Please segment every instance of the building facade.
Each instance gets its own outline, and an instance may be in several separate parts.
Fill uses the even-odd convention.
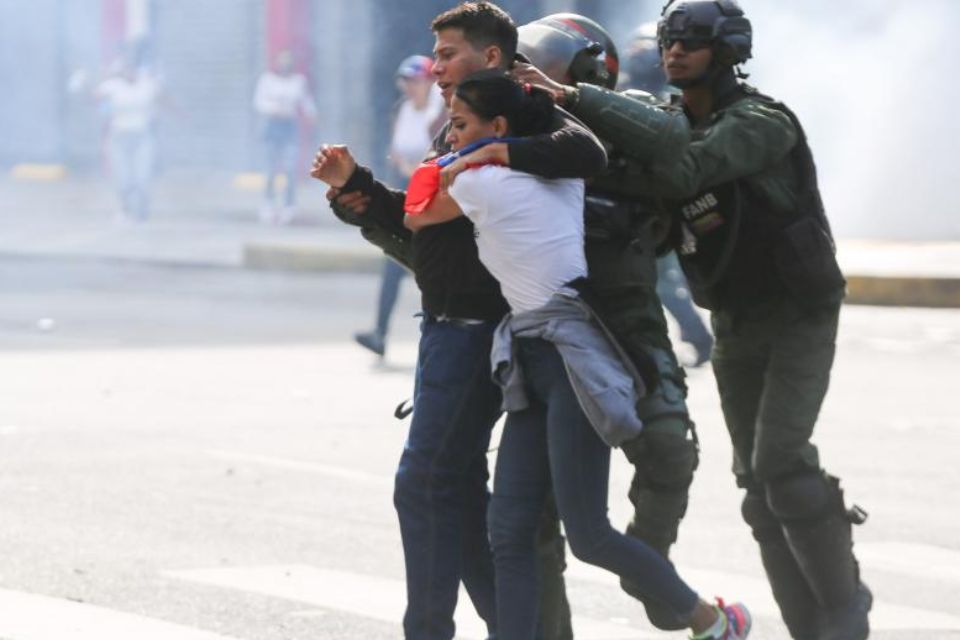
[[[304,134],[304,157],[319,140],[348,143],[362,160],[379,168],[389,129],[389,114],[397,96],[392,76],[399,61],[412,53],[430,54],[434,41],[428,27],[431,17],[456,4],[456,0],[418,0],[412,3],[389,0],[30,0],[0,0],[0,78],[7,89],[0,108],[0,169],[22,162],[64,164],[76,170],[97,169],[102,153],[104,120],[91,91],[121,55],[135,49],[138,59],[160,77],[167,97],[157,125],[160,157],[163,166],[208,167],[239,171],[258,169],[259,125],[251,103],[256,79],[278,50],[294,51],[297,67],[308,76],[319,110],[314,129]],[[503,0],[499,4],[512,13],[519,24],[557,11],[577,11],[598,16],[612,0]]]

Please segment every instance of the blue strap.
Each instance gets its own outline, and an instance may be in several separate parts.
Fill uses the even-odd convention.
[[[471,143],[465,146],[458,151],[454,151],[444,155],[437,159],[436,164],[442,168],[447,166],[461,157],[466,155],[478,149],[491,143],[500,142],[505,142],[507,143],[519,141],[519,138],[509,137],[500,138],[492,137],[486,137]]]

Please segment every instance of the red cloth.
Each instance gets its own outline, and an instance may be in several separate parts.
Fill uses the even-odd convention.
[[[437,158],[423,163],[416,169],[409,179],[404,204],[404,211],[410,215],[418,215],[428,208],[438,192],[440,185],[440,167],[437,163]]]
[[[418,215],[424,212],[430,206],[440,189],[440,173],[442,168],[438,163],[438,158],[421,163],[411,176],[408,183],[404,205],[404,211],[409,215]],[[483,166],[494,165],[502,165],[498,162],[491,161],[487,162],[468,163],[465,169],[470,169]]]

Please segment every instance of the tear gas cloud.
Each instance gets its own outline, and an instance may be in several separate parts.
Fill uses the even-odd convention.
[[[960,46],[950,28],[960,25],[960,4],[952,0],[922,0],[910,3],[893,0],[807,0],[803,2],[772,2],[768,0],[739,0],[754,28],[754,56],[743,69],[751,75],[747,82],[781,100],[796,111],[806,131],[817,162],[824,200],[836,234],[843,237],[960,240],[960,193],[952,185],[960,184],[960,163],[955,159],[960,127],[952,111],[960,95],[954,78]],[[629,32],[622,27],[656,19],[663,2],[646,0],[639,14],[634,3],[623,3],[619,15],[610,18],[611,31],[622,41]]]

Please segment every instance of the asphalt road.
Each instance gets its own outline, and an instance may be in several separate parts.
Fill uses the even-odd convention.
[[[350,341],[349,335],[372,322],[375,277],[272,274],[226,269],[157,268],[134,264],[2,259],[0,274],[0,639],[11,640],[146,638],[167,640],[397,638],[403,603],[402,558],[390,497],[392,475],[406,427],[391,417],[392,408],[410,392],[416,337],[416,295],[411,282],[405,283],[388,360],[381,364]],[[855,533],[865,578],[877,594],[873,638],[896,640],[960,638],[960,537],[956,362],[960,354],[960,311],[847,307],[843,315],[837,365],[817,436],[825,466],[843,478],[848,497],[870,511],[870,521]],[[703,594],[745,599],[757,615],[755,639],[786,638],[774,610],[749,533],[738,517],[739,496],[729,473],[729,451],[709,367],[690,372],[691,403],[705,449],[675,558],[682,572]],[[684,637],[654,632],[611,577],[573,561],[567,573],[578,639]],[[482,638],[477,621],[463,605],[460,637]],[[630,469],[616,458],[611,486],[626,492]],[[626,522],[626,499],[611,498],[611,519]]]

